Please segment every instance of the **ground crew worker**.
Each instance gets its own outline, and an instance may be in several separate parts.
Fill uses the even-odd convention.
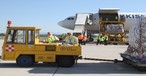
[[[69,45],[73,45],[77,46],[78,44],[78,38],[74,36],[71,35],[71,33],[67,33],[67,35],[65,39],[64,38],[65,44]]]
[[[126,43],[126,39],[123,37],[121,41],[125,43]]]
[[[79,45],[82,44],[83,39],[83,35],[81,33],[78,37]]]
[[[102,34],[100,37],[100,44],[103,44],[104,42],[104,36]]]
[[[49,43],[53,43],[60,40],[59,39],[59,38],[55,36],[53,36],[51,32],[48,32],[48,37],[47,35],[46,42]]]
[[[85,36],[83,36],[83,40],[82,41],[83,45],[86,45],[87,37]]]
[[[79,45],[78,42],[79,42],[77,37],[74,35],[72,36],[76,39],[74,39],[75,44],[73,45],[78,46]]]
[[[106,35],[104,35],[104,45],[107,45],[108,43],[108,36]]]
[[[99,34],[96,38],[97,42],[96,43],[97,46],[100,42],[100,36]]]

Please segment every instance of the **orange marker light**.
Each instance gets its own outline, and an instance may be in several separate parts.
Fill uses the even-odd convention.
[[[9,26],[13,23],[10,21],[8,21],[7,25],[8,23],[8,27],[11,27]]]

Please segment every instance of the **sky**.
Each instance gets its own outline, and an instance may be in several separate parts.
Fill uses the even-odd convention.
[[[62,20],[70,16],[74,16],[77,13],[97,13],[100,7],[101,8],[120,8],[120,12],[142,12],[146,13],[146,0],[0,0],[0,33],[5,33],[5,32],[7,25],[7,21],[10,20],[12,21],[12,26],[33,26],[40,27],[41,29],[41,33],[45,33],[50,32],[57,34],[60,33],[58,34],[69,32],[71,32],[72,31],[59,26],[57,23]]]

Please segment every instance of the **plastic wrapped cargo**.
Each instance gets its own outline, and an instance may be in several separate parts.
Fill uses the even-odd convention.
[[[129,31],[129,45],[127,49],[127,51],[125,51],[125,54],[127,54],[134,57],[139,58],[146,58],[146,16],[142,17],[138,19],[137,20],[136,24],[132,26],[130,30]]]
[[[107,32],[113,32],[111,33],[116,32],[124,32],[124,28],[122,24],[108,24],[106,28],[107,30]]]

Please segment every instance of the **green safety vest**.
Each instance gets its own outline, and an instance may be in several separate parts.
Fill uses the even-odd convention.
[[[69,39],[68,35],[65,39],[65,43],[68,44],[73,44],[74,45],[75,41],[77,38],[75,36],[71,36]],[[77,44],[75,44],[75,45],[79,45]]]
[[[108,37],[105,37],[105,40],[108,40]]]
[[[100,41],[104,41],[105,38],[104,37],[100,37]]]
[[[53,43],[56,39],[55,38],[55,36],[51,36],[53,37],[47,37],[47,40],[45,40],[49,43]]]

